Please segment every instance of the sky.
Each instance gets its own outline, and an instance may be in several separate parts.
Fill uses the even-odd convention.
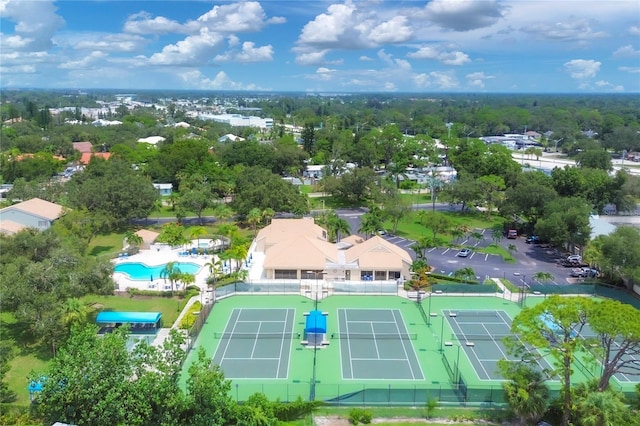
[[[4,88],[216,90],[319,92],[326,93],[378,92],[419,93],[640,93],[640,0],[515,0],[348,1],[321,0],[205,1],[17,0],[0,0],[0,87]]]

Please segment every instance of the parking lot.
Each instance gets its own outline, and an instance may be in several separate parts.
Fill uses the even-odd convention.
[[[474,229],[470,232],[482,234],[482,239],[478,240],[470,238],[459,240],[459,246],[471,247],[472,251],[468,257],[461,257],[457,256],[460,247],[455,248],[441,247],[429,249],[426,254],[428,263],[435,267],[435,271],[441,274],[452,275],[461,268],[472,267],[478,280],[482,281],[488,278],[506,278],[516,285],[520,286],[534,282],[533,277],[537,272],[547,272],[554,276],[553,283],[559,285],[571,285],[581,282],[585,278],[577,277],[571,277],[571,267],[562,267],[560,263],[567,255],[545,245],[537,244],[526,244],[524,235],[512,240],[504,238],[497,243],[507,250],[509,245],[513,244],[517,249],[513,253],[516,263],[506,263],[501,256],[491,254],[479,253],[478,250],[496,243],[492,238],[492,229]],[[415,244],[415,241],[394,235],[387,228],[387,233],[381,237],[397,246],[407,250],[415,260],[415,254],[411,247]],[[352,210],[339,212],[340,216],[347,220],[354,231],[360,228],[360,217],[365,210]]]

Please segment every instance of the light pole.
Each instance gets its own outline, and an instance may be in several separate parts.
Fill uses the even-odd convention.
[[[455,344],[450,341],[448,341],[443,344],[448,347],[455,346],[453,345],[457,346],[457,352],[455,368],[456,368],[455,372],[454,379],[455,382],[457,387],[459,387],[460,379],[459,363],[460,355],[460,351],[461,345],[459,344]]]
[[[444,314],[442,314],[441,317],[442,321],[441,322],[441,326],[440,343],[440,353],[443,353],[443,340],[444,322]]]

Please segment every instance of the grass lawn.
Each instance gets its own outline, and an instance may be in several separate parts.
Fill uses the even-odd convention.
[[[117,253],[123,248],[124,231],[119,233],[112,233],[104,235],[98,235],[91,240],[88,247],[88,251],[89,255],[94,256],[117,257]]]
[[[497,226],[502,226],[504,219],[498,216],[494,216],[489,220],[483,213],[469,212],[462,213],[458,212],[441,212],[448,217],[451,223],[451,229],[461,226],[465,226],[472,230],[476,228],[481,229],[491,229]],[[418,212],[413,211],[398,223],[397,235],[410,239],[415,240],[425,237],[433,237],[432,230],[427,226],[422,225],[418,221]],[[442,233],[435,235],[440,245],[457,245],[457,243],[449,233]],[[386,229],[390,230],[393,228],[391,222],[385,222]],[[500,248],[495,249],[500,251]]]
[[[128,295],[115,296],[88,295],[81,298],[84,303],[99,310],[124,311],[161,312],[163,320],[164,327],[170,327],[176,320],[180,312],[188,300],[177,297],[166,297],[136,296],[132,297]]]
[[[15,342],[14,350],[16,356],[9,361],[9,369],[5,377],[5,381],[11,391],[15,392],[17,399],[13,404],[22,406],[26,406],[30,403],[27,389],[28,383],[27,379],[32,371],[38,373],[44,371],[48,363],[51,358],[51,354],[48,348],[44,348],[32,339],[30,339],[31,334],[27,331],[21,328],[21,324],[17,322],[13,314],[4,311],[0,315],[0,328],[2,329],[3,339],[9,339]]]

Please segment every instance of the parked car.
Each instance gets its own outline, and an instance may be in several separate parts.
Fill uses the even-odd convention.
[[[582,261],[582,257],[579,255],[571,255],[567,257],[567,261],[570,262],[581,263]]]
[[[463,248],[458,252],[456,256],[461,257],[468,257],[471,253],[472,252],[471,249],[467,248]]]
[[[507,232],[507,239],[516,239],[518,236],[517,230],[515,229],[508,229]]]
[[[594,278],[599,276],[599,272],[598,270],[587,267],[581,267],[579,268],[573,268],[571,271],[570,275],[573,277],[579,277]]]
[[[532,236],[527,237],[525,241],[528,244],[536,244],[540,242],[542,242],[541,241],[539,237],[535,235],[530,235]]]
[[[382,229],[379,230],[378,229],[376,233],[381,236],[386,235],[388,234],[386,230]]]

